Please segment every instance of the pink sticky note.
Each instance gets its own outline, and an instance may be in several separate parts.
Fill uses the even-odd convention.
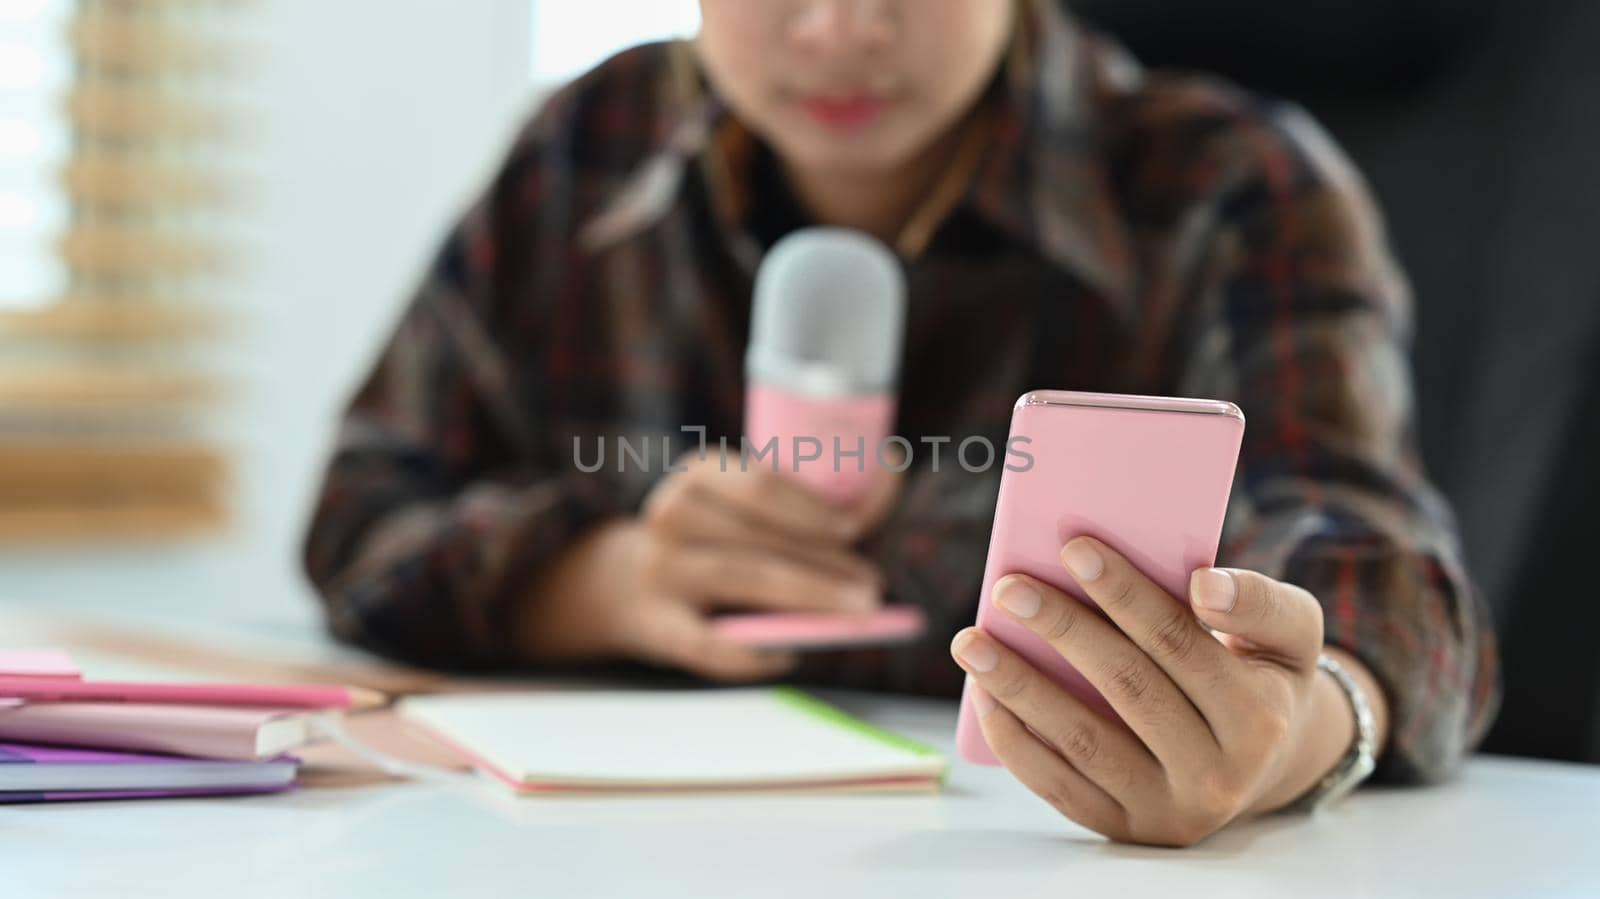
[[[19,677],[80,680],[82,675],[77,666],[66,652],[55,649],[38,649],[12,650],[0,649],[0,677]]]

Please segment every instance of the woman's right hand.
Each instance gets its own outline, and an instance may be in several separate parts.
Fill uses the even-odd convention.
[[[826,612],[871,612],[882,604],[883,579],[874,565],[851,548],[880,524],[898,495],[902,475],[881,468],[867,495],[849,507],[839,507],[801,485],[789,475],[763,467],[723,469],[715,455],[688,458],[652,490],[637,517],[604,524],[574,544],[528,596],[518,624],[521,645],[529,659],[554,664],[627,658],[675,667],[718,681],[755,680],[779,675],[794,665],[793,654],[757,650],[719,637],[708,624],[715,611]]]

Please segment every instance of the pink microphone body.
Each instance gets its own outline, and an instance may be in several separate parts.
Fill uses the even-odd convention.
[[[836,503],[847,505],[868,490],[882,467],[900,461],[883,447],[894,423],[906,293],[899,262],[885,246],[863,233],[840,228],[813,228],[800,231],[778,242],[764,259],[757,277],[750,347],[746,359],[747,381],[745,431],[748,466],[775,466]]]
[[[879,464],[878,453],[893,424],[896,408],[895,397],[887,393],[852,397],[816,398],[765,386],[753,386],[748,390],[746,432],[753,455],[775,440],[779,468],[835,502],[846,505],[867,491]],[[803,439],[797,446],[795,437],[817,439],[816,447]],[[819,458],[804,458],[815,453]]]

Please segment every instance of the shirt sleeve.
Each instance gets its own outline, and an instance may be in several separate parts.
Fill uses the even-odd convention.
[[[1392,712],[1391,738],[1381,755],[1377,777],[1392,781],[1433,781],[1448,776],[1488,729],[1498,698],[1497,662],[1489,612],[1464,568],[1452,512],[1425,476],[1417,449],[1413,392],[1407,355],[1410,331],[1410,294],[1386,247],[1379,216],[1354,170],[1309,118],[1292,107],[1280,107],[1229,131],[1207,163],[1214,174],[1213,228],[1191,231],[1192,239],[1211,241],[1204,254],[1183,245],[1173,250],[1206,259],[1195,279],[1198,297],[1174,333],[1180,389],[1190,395],[1230,399],[1244,410],[1247,425],[1220,563],[1255,570],[1309,589],[1324,606],[1326,642],[1351,652],[1369,666],[1386,692]]]
[[[460,668],[498,667],[522,661],[514,643],[513,618],[532,579],[581,534],[614,511],[602,478],[581,475],[542,441],[534,377],[546,352],[536,335],[539,295],[519,271],[537,259],[545,182],[550,176],[532,145],[519,147],[486,196],[450,235],[368,378],[347,409],[304,545],[304,562],[336,637],[421,665]],[[505,248],[524,248],[513,265]]]

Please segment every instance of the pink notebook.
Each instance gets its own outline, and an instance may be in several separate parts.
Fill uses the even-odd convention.
[[[309,715],[288,710],[241,707],[127,703],[29,703],[0,709],[0,741],[10,741],[173,754],[217,759],[250,760],[271,758],[306,744],[312,738]]]
[[[31,702],[130,703],[297,709],[367,709],[379,707],[388,700],[380,692],[355,686],[284,684],[110,682],[84,680],[69,655],[57,649],[0,650],[0,708]]]
[[[0,677],[37,678],[67,680],[81,680],[81,675],[76,665],[68,654],[58,649],[0,650]]]
[[[8,678],[37,685],[81,680],[81,676],[77,666],[66,652],[56,649],[0,649],[0,679]],[[0,710],[22,704],[23,700],[19,698],[0,696]]]

